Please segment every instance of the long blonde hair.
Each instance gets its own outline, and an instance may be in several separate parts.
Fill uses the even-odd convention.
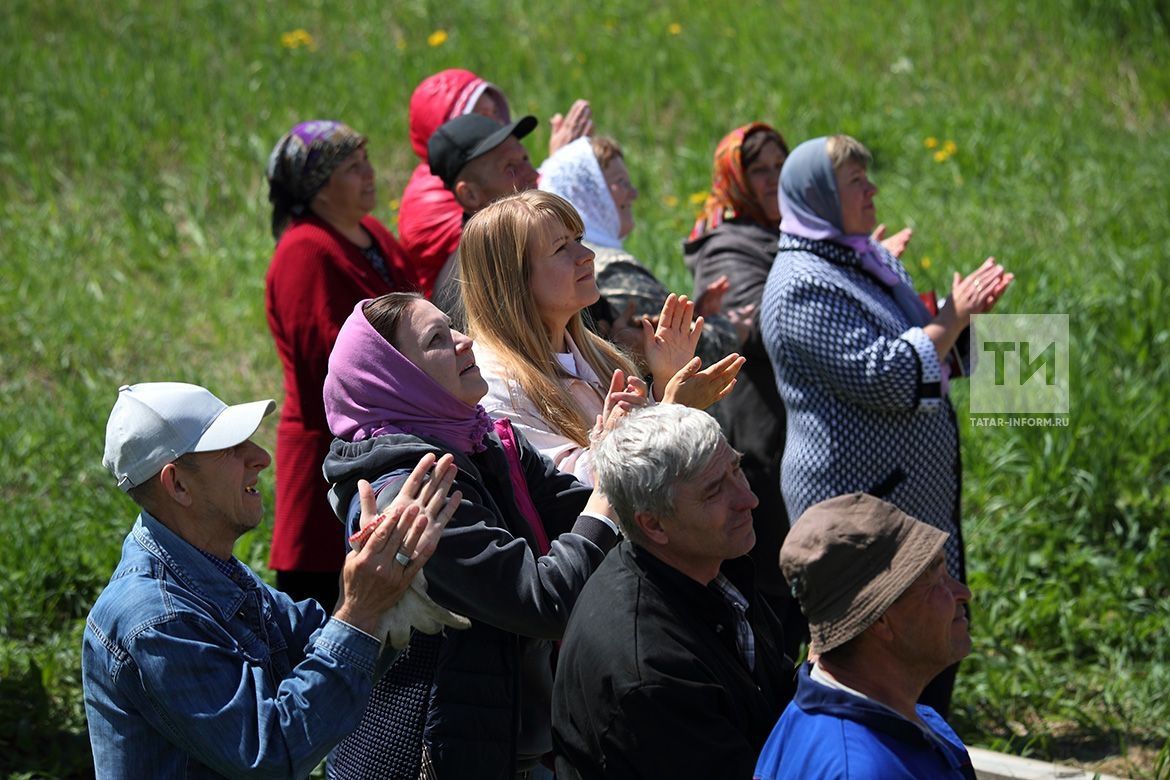
[[[556,360],[552,342],[540,316],[530,285],[532,264],[531,247],[534,236],[539,235],[546,220],[554,218],[577,236],[584,230],[580,216],[569,202],[555,194],[531,189],[500,199],[474,215],[464,227],[459,252],[463,278],[462,291],[466,313],[468,334],[497,354],[505,369],[551,427],[584,448],[589,446],[589,434],[593,421],[560,383],[570,376]],[[582,356],[604,383],[617,368],[629,375],[638,375],[634,364],[621,350],[589,330],[579,310],[570,320],[566,329]]]

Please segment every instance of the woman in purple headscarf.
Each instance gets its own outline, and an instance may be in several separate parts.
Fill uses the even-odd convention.
[[[541,759],[551,751],[551,696],[553,650],[583,584],[619,537],[606,502],[570,475],[563,474],[504,419],[492,420],[478,403],[487,390],[468,337],[450,328],[448,316],[418,295],[397,293],[359,303],[343,326],[330,360],[323,396],[330,427],[337,436],[324,467],[336,513],[352,532],[359,518],[357,480],[370,479],[381,505],[391,500],[423,453],[453,454],[459,470],[455,485],[464,496],[426,569],[430,596],[440,605],[471,619],[471,629],[434,637],[415,634],[406,653],[378,684],[359,729],[337,749],[330,768],[339,777],[418,777],[420,765],[440,777],[514,778],[517,773],[539,771]],[[612,423],[632,405],[645,401],[645,384],[615,376],[603,415]]]
[[[321,396],[329,353],[342,323],[358,300],[406,288],[405,256],[392,234],[370,214],[376,203],[374,173],[366,154],[366,138],[340,122],[317,120],[298,124],[282,137],[269,156],[267,170],[272,216],[272,232],[277,246],[266,276],[265,309],[283,371],[284,399],[277,431],[275,518],[269,564],[276,572],[276,586],[298,600],[311,597],[331,611],[338,597],[338,578],[347,549],[327,500],[320,468],[332,438],[327,426]]]
[[[936,314],[928,310],[900,261],[870,237],[877,223],[874,199],[878,189],[866,175],[872,158],[866,147],[847,135],[806,140],[787,157],[781,173],[779,250],[764,289],[760,326],[787,412],[787,435],[781,470],[781,487],[790,518],[796,523],[807,507],[837,495],[862,491],[889,501],[907,513],[950,534],[945,550],[951,576],[964,580],[963,547],[959,524],[960,467],[956,418],[948,394],[950,377],[957,377],[966,366],[966,330],[972,314],[990,311],[1014,278],[990,257],[968,276],[955,275],[951,294]],[[946,681],[928,690],[932,707],[946,713],[954,670]]]

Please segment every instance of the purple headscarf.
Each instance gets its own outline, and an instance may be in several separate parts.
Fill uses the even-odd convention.
[[[465,454],[484,450],[483,438],[492,428],[492,421],[481,405],[472,406],[458,399],[403,355],[369,324],[363,310],[368,299],[358,303],[342,327],[328,361],[328,371],[323,390],[324,407],[331,433],[346,441],[358,441],[389,433],[406,433],[434,438]]]
[[[332,120],[314,120],[298,124],[281,138],[271,152],[267,163],[266,174],[269,184],[269,199],[273,206],[272,231],[277,242],[292,217],[305,214],[313,197],[328,180],[332,173],[347,157],[366,143],[366,138],[340,122]]]

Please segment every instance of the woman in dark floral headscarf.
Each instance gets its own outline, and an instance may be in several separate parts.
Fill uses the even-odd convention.
[[[357,301],[405,287],[405,256],[389,231],[370,214],[376,200],[374,173],[366,155],[366,138],[340,122],[319,120],[298,124],[281,138],[269,157],[267,172],[276,250],[266,276],[265,311],[283,369],[285,398],[277,431],[275,520],[269,564],[277,572],[277,586],[297,599],[313,597],[331,611],[338,596],[338,578],[346,550],[344,536],[328,502],[321,467],[332,438],[325,419],[322,392],[329,354],[341,326]]]

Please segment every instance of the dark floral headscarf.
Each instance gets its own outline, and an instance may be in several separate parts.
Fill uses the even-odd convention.
[[[761,122],[754,122],[735,129],[719,142],[714,157],[712,186],[702,212],[690,235],[691,239],[698,238],[727,219],[738,217],[746,217],[762,225],[775,226],[774,222],[768,219],[761,205],[756,202],[748,180],[742,157],[743,144],[747,136],[758,131],[763,131],[775,136],[783,150],[787,152],[787,145],[782,135],[768,124]]]
[[[269,156],[266,172],[269,184],[269,201],[273,204],[272,229],[274,238],[278,241],[291,219],[309,212],[309,202],[327,181],[333,172],[347,157],[366,143],[366,137],[356,132],[343,123],[331,120],[313,120],[298,124],[280,139]]]

